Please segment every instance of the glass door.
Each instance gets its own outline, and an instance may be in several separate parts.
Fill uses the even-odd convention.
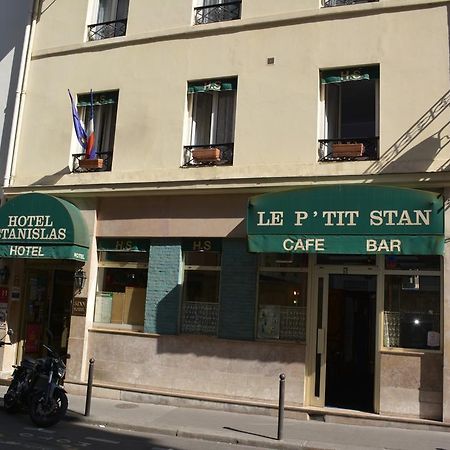
[[[319,270],[315,285],[315,303],[311,321],[314,325],[312,343],[313,355],[310,400],[311,406],[332,407],[374,412],[375,361],[376,351],[376,298],[377,276],[372,273],[367,273],[357,268],[343,270]]]

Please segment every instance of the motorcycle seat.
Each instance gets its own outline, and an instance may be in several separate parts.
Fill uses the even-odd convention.
[[[25,368],[28,369],[32,369],[36,366],[37,362],[36,360],[30,357],[25,357],[22,361],[21,365]]]

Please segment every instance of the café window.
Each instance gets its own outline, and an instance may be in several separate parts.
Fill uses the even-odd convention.
[[[129,251],[124,250],[118,251],[99,251],[99,263],[94,321],[99,326],[114,327],[143,331],[147,282],[148,262],[149,255],[148,251]]]
[[[441,337],[441,293],[440,256],[390,256],[385,258],[385,290],[384,313],[384,347],[392,348],[440,350]]]
[[[192,334],[216,335],[217,331],[219,308],[219,293],[221,261],[221,251],[199,250],[183,250],[184,266],[183,301],[182,307],[181,333]]]
[[[264,254],[260,256],[259,271],[257,333],[257,339],[270,339],[296,341],[305,341],[306,337],[307,282],[308,276],[308,254],[289,254]]]

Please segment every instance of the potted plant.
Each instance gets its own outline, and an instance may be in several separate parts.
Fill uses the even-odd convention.
[[[219,148],[215,147],[200,147],[198,148],[192,149],[192,157],[195,161],[204,162],[209,162],[220,161],[221,157],[221,152]]]
[[[332,153],[333,157],[355,157],[362,156],[364,151],[364,145],[361,143],[333,143],[332,146]]]
[[[103,164],[104,160],[102,159],[88,159],[84,158],[86,159],[80,159],[79,162],[79,166],[80,168],[91,169],[99,169],[103,168]]]

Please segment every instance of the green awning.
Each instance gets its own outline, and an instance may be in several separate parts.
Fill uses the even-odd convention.
[[[82,261],[86,261],[89,248],[89,236],[87,227],[79,209],[71,203],[65,200],[44,194],[34,193],[21,195],[10,200],[0,209],[0,257],[11,258],[25,258],[64,259]]]
[[[321,84],[337,83],[353,81],[370,80],[379,79],[379,66],[371,66],[367,67],[357,67],[337,69],[322,71],[321,74]]]
[[[215,92],[222,91],[229,91],[237,89],[237,79],[222,79],[220,80],[212,80],[192,82],[188,83],[188,94],[195,93]]]
[[[93,96],[93,105],[96,106],[106,105],[110,104],[114,104],[118,102],[118,91],[114,91],[110,92],[94,93]],[[82,107],[90,106],[91,102],[91,98],[90,94],[81,94],[83,95],[78,95],[78,99],[77,106]]]
[[[438,193],[412,189],[364,185],[337,185],[308,188],[265,194],[250,198],[248,206],[247,225],[249,248],[250,252],[358,254],[442,255],[444,251],[444,212],[443,197]]]

